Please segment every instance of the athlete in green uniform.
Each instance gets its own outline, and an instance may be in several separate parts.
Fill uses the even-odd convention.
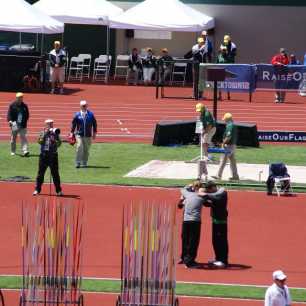
[[[223,119],[226,123],[226,128],[223,136],[223,140],[222,145],[229,153],[222,154],[220,161],[219,169],[216,177],[214,178],[221,179],[222,177],[223,171],[227,162],[228,158],[230,161],[230,166],[232,177],[229,179],[234,180],[239,180],[235,155],[237,139],[237,128],[234,123],[233,121],[232,114],[228,113],[226,113],[223,117]]]

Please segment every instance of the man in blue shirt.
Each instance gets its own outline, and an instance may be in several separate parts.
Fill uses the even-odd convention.
[[[89,155],[89,151],[91,143],[91,139],[95,139],[97,131],[97,123],[95,117],[93,113],[87,109],[88,106],[86,101],[84,100],[80,102],[80,111],[75,114],[72,121],[71,134],[76,134],[76,140],[77,144],[76,153],[76,168],[87,167],[87,164]]]

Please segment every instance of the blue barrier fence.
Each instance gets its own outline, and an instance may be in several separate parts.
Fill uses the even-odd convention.
[[[300,65],[290,65],[281,67],[277,67],[267,64],[258,64],[254,65],[244,64],[220,64],[216,65],[208,64],[201,64],[200,66],[204,69],[214,66],[223,67],[229,72],[230,72],[236,75],[232,78],[228,78],[223,82],[218,82],[218,88],[220,91],[231,92],[245,92],[252,93],[256,90],[284,90],[289,91],[291,90],[296,91],[300,89],[303,82],[306,83],[306,66]]]

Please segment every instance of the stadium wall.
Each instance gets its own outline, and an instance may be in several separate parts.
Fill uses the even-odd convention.
[[[265,63],[270,62],[271,57],[278,51],[280,47],[284,47],[291,53],[295,53],[301,61],[306,51],[306,37],[305,33],[306,25],[306,0],[276,0],[272,1],[264,0],[187,0],[182,2],[188,3],[192,7],[206,14],[215,18],[216,27],[211,38],[217,51],[224,34],[230,34],[238,47],[237,63]],[[185,33],[173,32],[171,40],[152,40],[127,38],[124,30],[118,30],[116,40],[116,53],[127,53],[132,47],[143,48],[149,46],[158,52],[160,48],[167,47],[172,55],[177,56],[181,56],[188,52],[196,41],[197,33]],[[111,1],[125,10],[135,5],[138,1]]]

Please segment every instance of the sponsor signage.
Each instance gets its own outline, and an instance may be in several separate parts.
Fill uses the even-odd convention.
[[[258,140],[262,142],[293,142],[297,143],[302,142],[306,142],[306,132],[278,131],[259,131],[257,132],[258,138]]]

